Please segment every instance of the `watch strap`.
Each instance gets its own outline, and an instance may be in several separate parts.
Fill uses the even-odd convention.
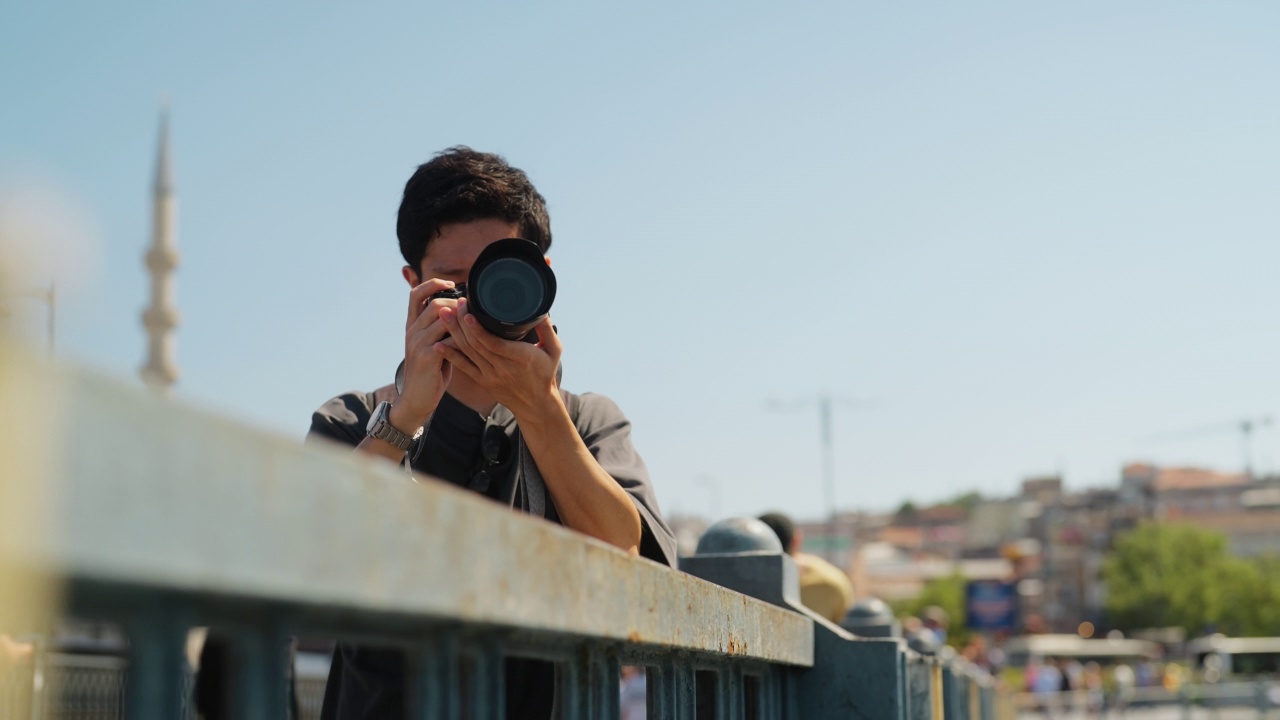
[[[390,402],[384,400],[377,405],[366,432],[368,436],[387,443],[403,451],[407,451],[415,436],[411,436],[394,427],[389,420]]]

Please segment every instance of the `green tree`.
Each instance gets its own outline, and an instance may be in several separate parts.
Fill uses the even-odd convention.
[[[971,513],[976,505],[982,501],[982,494],[976,491],[971,491],[954,497],[939,504],[947,506],[954,506],[963,509],[967,514]]]
[[[1218,629],[1228,635],[1243,636],[1280,636],[1280,558],[1265,557],[1251,560],[1232,559],[1228,564],[1225,575],[1226,593],[1230,603]]]
[[[1107,584],[1106,608],[1116,626],[1124,630],[1177,626],[1194,635],[1211,628],[1236,636],[1280,633],[1280,560],[1249,561],[1230,556],[1225,536],[1190,525],[1145,523],[1119,538],[1103,564],[1103,576]]]

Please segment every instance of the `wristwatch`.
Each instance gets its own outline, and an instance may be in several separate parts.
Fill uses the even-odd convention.
[[[422,427],[417,428],[415,434],[411,436],[404,433],[392,425],[389,419],[389,412],[392,405],[389,401],[384,400],[377,405],[366,427],[368,437],[383,441],[403,451],[407,451],[412,441],[420,437],[423,431]]]

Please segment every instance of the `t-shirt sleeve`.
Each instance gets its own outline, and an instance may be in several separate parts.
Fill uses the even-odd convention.
[[[306,439],[308,443],[319,441],[333,441],[352,446],[358,445],[366,435],[366,427],[372,412],[372,406],[369,396],[365,393],[352,392],[331,399],[313,413],[311,426]]]
[[[609,473],[628,494],[639,512],[642,522],[642,535],[639,551],[643,557],[674,567],[677,563],[676,541],[673,533],[661,516],[646,466],[634,448],[631,437],[631,424],[615,403],[605,396],[589,393],[579,396],[579,407],[576,422],[579,433],[591,453],[604,470]]]

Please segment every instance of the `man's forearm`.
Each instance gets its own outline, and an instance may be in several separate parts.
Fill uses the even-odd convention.
[[[531,452],[564,525],[633,553],[638,553],[642,530],[640,515],[627,492],[600,466],[582,440],[557,393],[556,400],[535,417],[517,418],[521,433]]]

